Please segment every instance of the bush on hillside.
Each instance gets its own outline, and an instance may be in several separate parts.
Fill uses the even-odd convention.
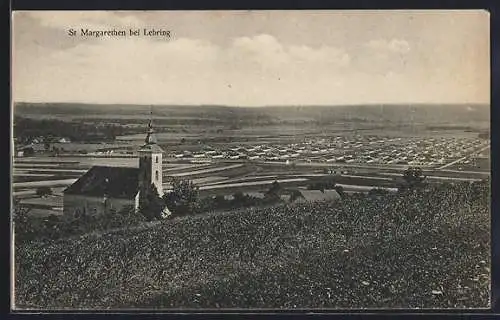
[[[165,203],[163,199],[159,195],[155,185],[151,184],[146,188],[145,192],[141,192],[139,196],[140,197],[139,202],[139,211],[149,220],[154,220],[163,218],[162,211],[165,207]]]
[[[408,167],[403,173],[402,180],[403,178],[403,183],[400,187],[401,192],[402,191],[409,191],[424,187],[426,184],[426,178],[423,174],[422,168],[418,167]]]
[[[27,210],[21,206],[14,209],[14,231],[16,243],[22,243],[37,240],[54,240],[96,232],[105,232],[114,229],[119,229],[123,228],[127,229],[134,228],[147,221],[146,217],[135,211],[132,206],[126,207],[119,211],[111,210],[106,215],[82,215],[73,219],[52,215],[44,218],[27,216]]]
[[[319,179],[316,181],[308,185],[307,189],[312,190],[319,190],[323,191],[328,189],[332,189],[336,188],[336,179],[333,177],[327,177],[325,178]]]
[[[264,195],[264,201],[266,204],[279,202],[280,200],[280,193],[282,190],[282,188],[278,181],[274,181]]]
[[[172,213],[174,215],[188,215],[196,213],[199,205],[199,189],[192,181],[186,180],[172,179],[172,191],[164,195],[163,200],[167,207]]]

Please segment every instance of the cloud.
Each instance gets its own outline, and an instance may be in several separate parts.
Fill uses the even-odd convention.
[[[280,68],[284,65],[296,71],[302,71],[308,68],[316,68],[320,66],[328,69],[346,67],[350,62],[349,54],[342,49],[329,46],[314,47],[302,45],[285,45],[281,43],[273,36],[266,34],[261,34],[253,37],[240,37],[233,40],[232,45],[229,49],[228,56],[237,56],[241,60],[248,60],[267,68]]]
[[[273,36],[262,34],[252,37],[240,37],[233,40],[232,45],[229,49],[229,56],[233,53],[244,59],[248,59],[262,64],[269,65],[287,63],[291,62],[284,48]],[[236,52],[231,52],[233,50]]]
[[[381,33],[369,41],[354,36],[346,43],[333,35],[323,41],[307,41],[285,36],[270,27],[268,33],[257,34],[245,31],[226,34],[223,30],[210,27],[208,33],[221,33],[221,38],[207,36],[204,29],[183,33],[176,29],[172,40],[145,37],[129,38],[94,38],[64,37],[67,28],[85,28],[103,30],[115,28],[146,27],[150,20],[124,12],[104,12],[49,12],[25,13],[36,19],[38,27],[45,31],[45,38],[35,38],[36,32],[18,32],[23,38],[13,60],[13,92],[15,100],[36,101],[76,101],[106,103],[217,104],[240,105],[361,103],[438,100],[444,101],[471,100],[470,96],[482,96],[478,83],[484,73],[476,71],[478,82],[464,72],[461,64],[444,63],[438,68],[430,68],[427,64],[435,59],[434,48],[443,42],[438,40],[434,46],[408,41],[409,37],[403,33],[393,37]],[[30,41],[38,45],[20,47]],[[339,47],[338,43],[345,43],[347,47]],[[55,46],[65,41],[69,44]],[[474,63],[471,70],[477,70]],[[427,70],[433,70],[432,77]]]
[[[67,11],[63,12],[57,11],[37,11],[35,12],[21,12],[35,19],[39,22],[41,26],[58,29],[81,28],[99,29],[104,30],[123,27],[124,28],[131,28],[144,26],[144,22],[135,16],[123,11]]]
[[[147,38],[108,38],[83,40],[76,46],[39,57],[29,62],[32,67],[14,68],[19,83],[26,83],[15,90],[16,95],[48,100],[89,100],[110,102],[118,100],[122,102],[152,100],[159,103],[167,101],[175,103],[220,103],[252,105],[290,103],[299,100],[322,101],[321,93],[339,85],[340,79],[333,71],[345,68],[349,63],[349,55],[341,49],[327,46],[316,47],[284,45],[271,35],[262,34],[252,37],[238,37],[225,47],[202,39],[180,38],[169,41],[151,40]]]
[[[410,44],[406,40],[398,39],[393,39],[389,40],[383,39],[379,39],[375,40],[371,40],[365,45],[369,48],[378,51],[401,54],[407,54],[410,50]]]

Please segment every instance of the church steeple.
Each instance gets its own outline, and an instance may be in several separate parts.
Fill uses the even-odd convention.
[[[155,144],[157,143],[156,136],[155,137],[152,121],[152,110],[150,110],[150,116],[146,138],[145,140],[146,144]]]
[[[152,112],[150,109],[150,117],[147,129],[147,134],[145,140],[145,144],[140,147],[138,151],[139,161],[139,184],[140,192],[144,192],[146,188],[153,184],[154,184],[160,196],[163,196],[162,173],[162,160],[163,150],[157,143],[156,136],[154,132],[152,120]]]

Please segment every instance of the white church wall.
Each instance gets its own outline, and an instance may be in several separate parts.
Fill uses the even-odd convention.
[[[134,207],[136,212],[140,211],[139,210],[139,199],[140,199],[139,197],[140,193],[138,192],[135,197],[134,200]]]

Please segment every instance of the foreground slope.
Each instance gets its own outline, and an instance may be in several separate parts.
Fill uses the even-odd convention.
[[[472,308],[489,306],[490,248],[489,187],[484,183],[438,186],[428,192],[420,191],[403,195],[355,196],[344,199],[341,204],[317,203],[248,209],[225,213],[217,213],[173,219],[144,230],[126,230],[65,240],[16,243],[15,262],[15,304],[20,308],[249,308]]]

